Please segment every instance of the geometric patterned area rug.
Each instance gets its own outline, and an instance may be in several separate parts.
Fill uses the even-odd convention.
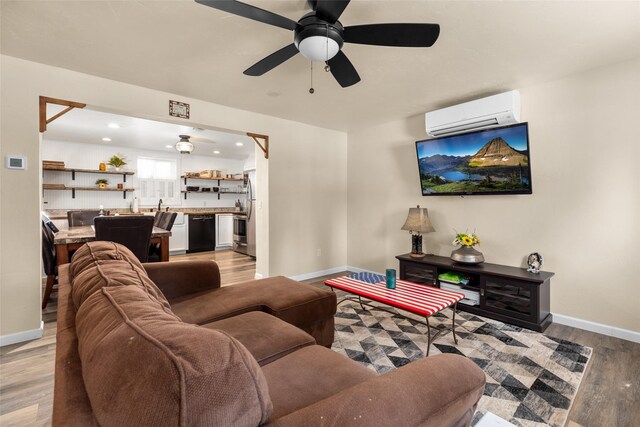
[[[486,373],[486,387],[471,425],[476,424],[485,412],[490,412],[518,426],[564,426],[572,401],[580,384],[592,351],[590,348],[526,329],[460,311],[456,315],[456,332],[458,344],[454,344],[451,332],[444,333],[437,337],[430,350],[429,357],[442,353],[453,353],[465,356],[477,364]],[[339,305],[335,320],[336,335],[332,349],[352,359],[381,374],[425,357],[427,348],[427,326],[415,321],[425,319],[403,311],[398,315],[398,311],[388,306],[382,306],[396,315],[367,306],[363,311],[357,302],[346,301]],[[431,326],[450,328],[452,310],[446,309],[430,318]]]

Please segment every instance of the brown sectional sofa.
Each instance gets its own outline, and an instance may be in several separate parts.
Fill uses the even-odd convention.
[[[333,318],[336,308],[335,294],[280,277],[220,288],[218,266],[212,262],[189,262],[142,265],[125,247],[109,242],[92,242],[77,251],[71,264],[60,268],[53,426],[83,426],[163,426],[246,426],[269,425],[292,426],[405,425],[468,426],[484,388],[484,373],[468,359],[453,355],[433,356],[380,376],[363,366],[328,349],[333,339]]]

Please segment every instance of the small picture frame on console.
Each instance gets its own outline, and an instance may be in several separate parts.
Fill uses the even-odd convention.
[[[537,274],[539,273],[543,263],[543,259],[542,255],[536,252],[532,252],[534,253],[529,254],[527,258],[527,264],[528,266],[527,271]]]

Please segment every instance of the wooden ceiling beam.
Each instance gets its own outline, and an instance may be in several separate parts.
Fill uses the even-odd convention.
[[[248,132],[247,135],[253,139],[256,143],[262,150],[264,153],[265,160],[269,158],[269,136],[260,134],[252,133]],[[260,141],[260,140],[264,140],[264,146]]]
[[[39,130],[41,133],[47,131],[47,124],[53,121],[74,108],[84,108],[86,104],[77,102],[64,100],[55,98],[40,96],[39,99]],[[68,107],[47,120],[47,104],[52,104],[66,106]]]

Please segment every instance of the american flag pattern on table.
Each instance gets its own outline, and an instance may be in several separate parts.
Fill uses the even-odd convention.
[[[355,279],[350,276],[337,277],[324,282],[327,286],[338,289],[398,308],[403,309],[412,313],[428,317],[466,297],[462,293],[445,290],[402,280],[396,280],[396,289],[387,289],[384,279],[376,283],[369,283]]]
[[[379,283],[386,280],[385,276],[379,274],[368,272],[361,272],[346,276],[346,277],[368,283],[373,284]]]

